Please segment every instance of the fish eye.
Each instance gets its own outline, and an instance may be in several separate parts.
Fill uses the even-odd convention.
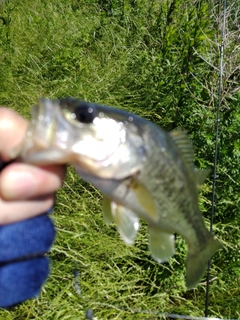
[[[78,106],[77,106],[74,111],[73,113],[76,120],[80,121],[79,122],[87,124],[92,123],[95,117],[93,108],[86,104],[82,104]]]

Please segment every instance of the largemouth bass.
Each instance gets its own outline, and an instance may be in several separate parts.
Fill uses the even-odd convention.
[[[206,269],[207,263],[216,251],[222,247],[221,242],[206,229],[198,203],[198,187],[206,177],[208,171],[196,171],[193,166],[193,148],[185,132],[178,130],[170,132],[165,132],[149,121],[124,111],[71,98],[57,100],[41,99],[32,111],[32,119],[23,144],[19,150],[15,150],[15,156],[20,154],[21,159],[26,162],[41,165],[57,163],[71,163],[81,177],[99,188],[104,195],[103,206],[104,216],[107,223],[115,222],[121,237],[128,244],[133,244],[140,225],[139,218],[145,220],[149,226],[149,247],[152,257],[160,263],[168,261],[173,255],[175,251],[175,242],[174,233],[181,235],[185,240],[188,246],[188,251],[186,267],[186,284],[188,289],[194,288],[198,284]]]

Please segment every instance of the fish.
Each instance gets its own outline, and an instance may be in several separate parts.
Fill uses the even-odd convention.
[[[24,141],[13,153],[13,157],[19,156],[22,161],[38,165],[59,164],[71,163],[81,177],[91,183],[103,193],[103,214],[107,224],[114,222],[121,237],[127,245],[133,245],[142,220],[148,224],[149,234],[149,250],[153,259],[160,263],[167,262],[175,253],[175,234],[180,235],[186,242],[188,249],[186,263],[186,289],[194,289],[201,280],[207,267],[208,262],[217,251],[222,248],[221,242],[206,228],[202,214],[199,208],[199,188],[209,173],[209,170],[198,170],[194,168],[193,162],[194,156],[193,147],[185,131],[178,129],[168,132],[149,121],[126,111],[119,109],[79,100],[75,98],[66,98],[55,100],[41,98],[38,104],[32,108],[32,118]]]

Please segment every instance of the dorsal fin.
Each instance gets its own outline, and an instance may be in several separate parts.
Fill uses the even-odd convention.
[[[194,157],[193,146],[186,132],[181,130],[182,129],[178,129],[170,132],[170,135],[172,139],[176,145],[179,151],[184,158],[188,164],[193,170],[193,159]]]
[[[196,182],[198,188],[202,187],[201,186],[204,182],[204,181],[207,177],[211,171],[210,169],[204,169],[202,170],[194,169],[194,173]]]
[[[192,143],[191,142],[186,132],[180,129],[177,129],[170,132],[170,135],[172,139],[177,147],[179,151],[190,167],[194,174],[195,180],[196,180],[196,184],[198,188],[202,185],[205,179],[211,171],[209,169],[199,170],[195,168],[194,169],[193,160],[194,156]]]

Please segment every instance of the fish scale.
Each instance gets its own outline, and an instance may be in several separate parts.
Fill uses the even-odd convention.
[[[71,163],[81,177],[96,186],[104,194],[103,207],[104,216],[107,223],[115,222],[121,237],[128,244],[133,244],[140,225],[139,219],[145,220],[149,226],[149,249],[152,256],[155,260],[161,263],[169,260],[175,252],[175,232],[184,238],[188,247],[188,252],[186,266],[186,284],[188,289],[195,288],[204,274],[209,260],[222,246],[220,242],[209,231],[205,226],[203,218],[198,205],[198,188],[203,182],[209,171],[205,170],[195,170],[193,166],[193,152],[192,145],[184,131],[178,130],[166,132],[147,120],[125,111],[79,100],[72,98],[57,100],[40,99],[38,105],[34,106],[31,121],[23,144],[13,151],[13,157],[18,157],[23,161],[38,165],[42,165],[58,163]]]
[[[156,203],[159,213],[163,212],[162,217],[165,219],[158,221],[162,229],[169,230],[169,232],[176,232],[182,235],[183,231],[183,227],[180,225],[183,220],[185,228],[187,224],[191,226],[195,221],[194,217],[199,217],[193,214],[198,210],[197,202],[188,201],[186,196],[190,191],[185,189],[188,185],[184,184],[182,181],[186,180],[186,175],[184,178],[182,172],[183,171],[175,170],[175,164],[171,156],[166,159],[165,152],[154,152],[158,143],[156,140],[156,145],[153,149],[153,153],[149,156],[149,161],[151,161],[152,166],[145,165],[145,169],[142,175],[139,175],[139,182],[143,183],[147,181],[152,181],[148,185],[149,189],[152,194],[154,199],[156,199]],[[182,182],[182,186],[178,188],[177,180]],[[165,162],[160,163],[160,159],[164,158]],[[201,224],[203,227],[202,229],[206,230],[204,224]],[[158,160],[154,164],[154,159]],[[197,191],[195,196],[197,201]],[[184,234],[186,235],[186,230],[184,230]],[[199,228],[195,231],[198,232]],[[194,205],[194,208],[190,207]],[[201,219],[198,219],[201,223]],[[177,214],[173,213],[177,212]]]

